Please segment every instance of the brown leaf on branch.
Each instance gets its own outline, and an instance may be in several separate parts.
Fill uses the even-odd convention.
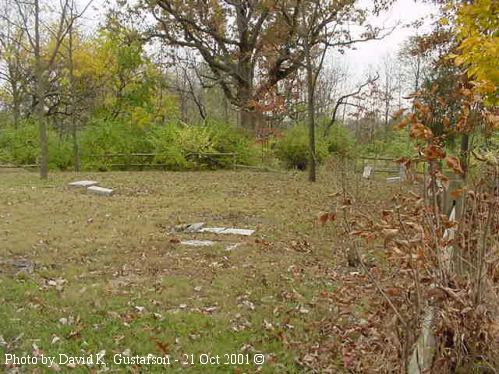
[[[424,139],[428,140],[432,138],[433,134],[431,130],[427,127],[421,123],[415,123],[412,127],[411,129],[410,136],[415,139]]]
[[[402,116],[402,114],[407,110],[404,108],[401,109],[392,114],[392,116],[395,120],[396,119]]]
[[[409,118],[407,117],[405,117],[401,119],[400,122],[396,123],[394,126],[395,129],[400,130],[404,129],[410,122]]]
[[[426,159],[430,161],[437,160],[445,158],[446,154],[444,150],[440,147],[433,144],[430,144],[428,147],[424,148],[422,152]]]
[[[396,158],[395,162],[406,167],[407,168],[409,168],[411,164],[411,159],[409,159],[405,157],[401,157],[397,159]]]
[[[437,181],[440,181],[442,187],[446,190],[449,188],[450,182],[448,177],[443,174],[439,171],[435,174],[435,179],[436,177]]]
[[[459,198],[463,193],[464,191],[464,189],[457,189],[455,190],[454,190],[450,192],[451,196],[455,199]]]
[[[337,216],[333,213],[329,212],[321,212],[317,217],[317,224],[321,225],[325,225],[328,221],[329,222],[335,221],[336,217]]]
[[[445,159],[447,166],[452,169],[455,173],[460,175],[464,175],[464,170],[463,170],[459,160],[458,158],[451,156],[447,156]]]
[[[446,129],[450,128],[451,123],[448,117],[444,116],[442,120],[442,123],[445,129],[446,127]]]

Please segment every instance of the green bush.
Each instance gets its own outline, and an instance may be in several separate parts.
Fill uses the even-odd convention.
[[[375,139],[375,140],[365,145],[363,154],[367,156],[381,156],[397,158],[403,156],[410,156],[414,155],[414,144],[410,141],[409,136],[406,131],[399,131],[391,129],[387,129],[380,134],[378,134]]]
[[[284,131],[284,135],[276,144],[276,157],[288,168],[296,168],[300,170],[305,170],[308,164],[310,154],[308,133],[308,129],[303,124],[298,124]],[[328,144],[323,137],[317,137],[316,142],[316,157],[319,164],[328,155]]]
[[[180,136],[181,129],[177,125],[172,123],[165,126],[154,129],[148,136],[148,140],[151,145],[153,152],[158,154],[155,158],[156,162],[166,165],[167,169],[178,170],[182,170],[190,168],[193,166],[186,158],[178,140]]]
[[[231,155],[208,155],[212,153],[236,153],[236,163],[248,165],[254,164],[257,157],[257,151],[249,137],[241,130],[226,124],[214,123],[204,126],[186,126],[173,122],[163,126],[141,126],[132,124],[128,121],[97,119],[91,121],[80,134],[79,140],[82,165],[85,170],[109,170],[112,165],[120,164],[125,166],[136,162],[161,164],[171,170],[211,169],[232,167],[235,158]],[[34,122],[24,122],[16,128],[10,125],[0,129],[0,161],[15,164],[37,164],[39,153],[38,128]],[[73,159],[73,149],[71,139],[58,136],[53,129],[49,127],[49,168],[54,169],[66,169],[72,166]],[[153,160],[149,158],[134,158],[133,153],[158,153]],[[105,156],[118,154],[121,156]]]
[[[108,154],[120,154],[145,153],[150,151],[151,147],[147,139],[147,129],[142,127],[132,125],[128,122],[115,121],[100,119],[95,119],[87,125],[87,126],[80,136],[80,146],[82,157],[82,164],[85,169],[109,170],[111,164],[125,164],[130,163],[134,160],[128,157],[111,158],[101,156]]]
[[[39,135],[37,126],[31,121],[26,121],[19,124],[17,128],[9,124],[0,130],[0,148],[2,151],[0,158],[5,162],[19,165],[36,164],[39,156]]]
[[[327,144],[327,149],[329,154],[338,155],[344,157],[352,157],[355,152],[355,139],[346,128],[337,123],[335,123],[329,130],[326,136],[326,130],[324,126],[320,126],[318,132],[319,136],[322,136]]]
[[[148,138],[154,153],[160,154],[156,158],[156,162],[164,164],[169,168],[177,170],[208,168],[224,168],[233,166],[234,157],[230,155],[210,156],[209,153],[237,153],[236,162],[247,165],[253,164],[256,158],[254,150],[248,137],[243,133],[229,125],[214,123],[204,126],[181,126],[173,123],[155,129],[149,134]]]
[[[0,129],[0,161],[20,165],[34,164],[38,163],[40,148],[38,125],[33,121],[23,121],[16,127],[10,124]],[[49,126],[47,130],[48,134],[48,139],[49,169],[66,169],[71,166],[72,158],[72,147],[70,142],[63,138],[60,138],[56,132]]]
[[[210,123],[208,127],[214,150],[220,153],[236,153],[236,163],[244,165],[254,165],[257,161],[258,155],[258,151],[248,135],[241,128],[235,128],[229,124],[217,123]],[[221,156],[217,158],[217,162],[220,167],[231,167],[233,163],[233,157],[229,155],[227,156]]]

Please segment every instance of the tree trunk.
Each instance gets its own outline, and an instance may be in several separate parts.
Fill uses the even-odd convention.
[[[306,41],[305,46],[307,77],[307,88],[308,92],[307,99],[307,118],[309,137],[309,153],[308,178],[310,182],[316,182],[316,160],[315,127],[315,93],[314,74],[312,61],[311,60],[309,44]]]
[[[252,132],[254,132],[256,127],[256,114],[253,112],[246,110],[245,111],[243,107],[239,109],[240,113],[240,126]]]
[[[74,26],[70,25],[68,39],[69,44],[68,57],[70,81],[71,103],[71,119],[73,146],[74,168],[76,172],[80,172],[80,154],[78,138],[78,126],[76,113],[75,100],[76,93],[75,92],[75,78],[74,74],[73,51],[73,27]],[[73,10],[71,7],[71,17],[73,17]]]
[[[41,179],[47,179],[48,175],[48,140],[47,127],[44,112],[45,89],[43,69],[41,56],[40,37],[39,27],[40,13],[39,0],[34,0],[35,34],[35,68],[36,90],[36,94],[37,102],[35,110],[35,118],[37,119],[39,128],[40,152],[39,167]]]
[[[240,104],[239,108],[240,126],[252,132],[256,131],[255,130],[256,122],[256,114],[251,104],[252,96],[252,87],[245,83],[241,82],[238,88],[238,99]]]
[[[19,124],[20,112],[20,103],[19,94],[17,88],[18,87],[11,87],[13,88],[12,92],[13,104],[13,114],[14,128],[17,129]]]
[[[462,175],[463,180],[465,180],[467,175],[468,165],[469,140],[469,134],[464,133],[466,134],[462,134],[461,138],[460,151],[460,160],[462,168],[464,172],[463,177]]]

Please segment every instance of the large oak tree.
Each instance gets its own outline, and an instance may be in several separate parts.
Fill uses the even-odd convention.
[[[372,38],[375,34],[371,28],[363,35],[364,29],[358,34],[352,34],[349,27],[353,24],[362,25],[366,18],[366,13],[356,8],[356,0],[325,1],[293,0],[145,0],[140,6],[154,16],[157,23],[150,36],[159,38],[174,46],[191,48],[197,50],[209,67],[212,79],[219,84],[228,100],[240,109],[242,126],[253,130],[257,121],[254,114],[255,105],[264,95],[280,81],[288,77],[304,66],[305,59],[304,38],[308,49],[313,50],[316,45],[326,42],[323,36],[334,30],[335,41],[327,41],[337,47],[344,47],[357,41]],[[308,25],[305,34],[302,26],[304,9],[313,13],[315,9],[320,9],[320,15],[316,12],[313,25]]]

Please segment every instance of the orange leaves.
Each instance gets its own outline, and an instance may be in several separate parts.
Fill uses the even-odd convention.
[[[398,130],[401,130],[405,128],[410,122],[408,118],[409,117],[404,117],[400,122],[394,125],[394,128]]]
[[[422,118],[429,118],[431,114],[429,106],[421,103],[419,100],[415,100],[414,104],[416,109]]]
[[[440,147],[436,145],[432,144],[431,144],[422,150],[422,153],[427,160],[432,161],[441,159],[445,158],[446,154],[444,150]]]
[[[465,189],[457,189],[455,190],[454,190],[450,192],[451,196],[455,199],[457,199],[463,194],[464,190]]]
[[[392,115],[393,118],[396,119],[402,116],[402,115],[406,110],[407,109],[403,108],[394,113]]]
[[[442,120],[442,125],[445,127],[443,128],[449,129],[451,127],[451,123],[448,117],[444,116]]]
[[[412,127],[411,129],[410,136],[415,139],[423,139],[428,140],[432,138],[433,138],[433,132],[427,127],[421,123],[415,123]]]
[[[336,217],[336,214],[329,212],[321,212],[317,217],[316,223],[319,225],[323,226],[328,223],[326,222],[331,222],[335,221]]]
[[[459,159],[458,159],[455,157],[451,156],[447,156],[445,159],[447,166],[452,169],[455,173],[460,175],[464,175],[464,171],[460,163]]]

